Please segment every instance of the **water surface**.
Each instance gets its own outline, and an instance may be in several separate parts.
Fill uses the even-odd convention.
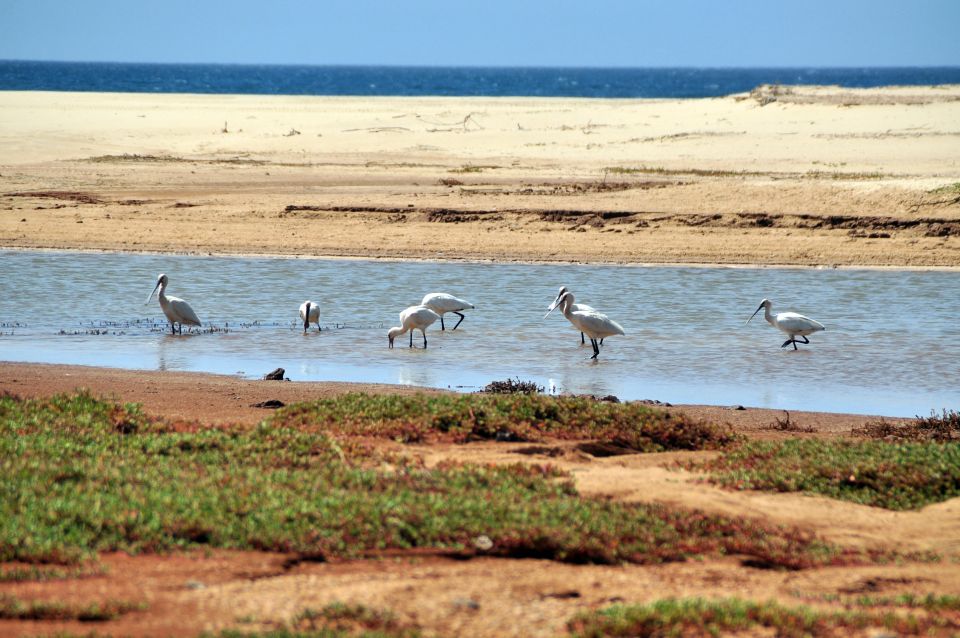
[[[609,98],[686,98],[713,97],[748,91],[761,84],[807,84],[870,87],[898,85],[928,85],[960,83],[960,67],[732,68],[618,68],[331,66],[279,65],[177,64],[86,62],[0,61],[0,90],[31,90],[168,93],[390,96],[515,96]]]
[[[960,405],[960,273],[940,271],[657,267],[443,263],[0,251],[0,359],[158,370],[204,371],[254,378],[282,366],[291,379],[385,382],[471,390],[506,377],[534,380],[550,390],[686,403],[754,406],[908,416]],[[429,348],[408,348],[405,336],[389,351],[386,334],[400,310],[436,290],[464,297],[477,306],[455,332],[428,329]],[[596,362],[573,327],[558,313],[542,318],[560,285],[567,285],[581,301],[602,310],[625,327],[626,336],[609,338]],[[774,311],[795,310],[817,319],[828,327],[798,351],[779,348],[785,337],[758,317],[743,325],[764,296],[774,300]],[[168,293],[186,299],[211,331],[172,337],[156,300],[143,304],[161,271],[170,277]],[[303,334],[297,307],[308,298],[320,304],[323,332]]]

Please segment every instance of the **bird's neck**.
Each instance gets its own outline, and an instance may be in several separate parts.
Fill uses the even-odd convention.
[[[771,311],[769,307],[765,307],[764,317],[767,322],[774,326],[776,326],[775,318]]]

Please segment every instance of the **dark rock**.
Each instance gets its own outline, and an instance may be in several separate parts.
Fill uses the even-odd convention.
[[[285,370],[282,368],[278,368],[273,371],[267,374],[262,378],[265,380],[283,380],[284,378]]]
[[[252,404],[250,407],[262,408],[267,409],[276,409],[286,406],[281,400],[272,399]]]

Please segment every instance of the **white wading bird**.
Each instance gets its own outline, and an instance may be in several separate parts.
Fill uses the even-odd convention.
[[[559,306],[565,317],[577,328],[583,333],[590,337],[594,353],[591,359],[596,359],[599,354],[598,340],[609,336],[625,334],[623,328],[604,314],[596,311],[574,310],[575,300],[573,293],[566,291],[547,313],[544,318],[552,312],[553,308]]]
[[[574,311],[598,312],[596,309],[588,305],[580,303],[574,303],[570,308]],[[559,302],[564,293],[568,292],[567,287],[561,287],[557,296],[553,303],[552,303],[548,309],[548,314],[559,305]],[[581,332],[581,344],[585,344],[584,332]],[[602,345],[603,341],[601,338],[600,345]]]
[[[319,321],[319,306],[315,304],[311,301],[307,300],[299,307],[299,315],[304,323],[304,333],[306,333],[310,323],[316,323],[318,327],[318,331],[322,331]]]
[[[400,318],[401,326],[391,328],[388,333],[388,347],[393,349],[395,338],[400,335],[408,331],[410,332],[410,347],[413,348],[413,332],[418,329],[423,333],[424,349],[427,349],[427,340],[425,332],[426,328],[433,324],[436,320],[442,318],[437,313],[423,305],[417,306],[410,306],[400,313]]]
[[[430,293],[423,298],[421,305],[426,307],[439,315],[441,323],[441,330],[445,330],[443,319],[443,315],[448,312],[458,315],[460,318],[452,330],[456,329],[464,319],[464,315],[459,311],[463,310],[476,308],[473,304],[446,293]]]
[[[169,321],[172,333],[176,334],[175,324],[179,324],[179,331],[182,335],[182,325],[201,326],[201,323],[196,314],[187,302],[177,297],[166,297],[165,290],[168,282],[168,278],[164,273],[158,276],[157,284],[145,303],[149,303],[154,293],[159,289],[158,297],[160,306],[163,312]]]
[[[768,299],[764,299],[756,310],[746,322],[747,324],[761,309],[765,309],[764,317],[768,323],[787,334],[790,338],[782,344],[781,348],[785,347],[792,343],[795,350],[798,349],[796,340],[798,336],[803,339],[803,343],[808,344],[810,343],[806,336],[818,331],[826,330],[824,326],[818,322],[805,316],[792,312],[771,313],[772,304]]]

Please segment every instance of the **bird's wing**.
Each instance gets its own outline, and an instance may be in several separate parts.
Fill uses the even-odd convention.
[[[424,297],[422,304],[438,312],[450,312],[462,310],[468,308],[475,308],[472,304],[467,301],[446,293],[433,293]]]
[[[410,319],[415,322],[416,327],[426,327],[432,324],[436,321],[440,319],[439,315],[429,308],[421,306],[416,308],[410,315]]]
[[[624,330],[619,324],[603,314],[598,312],[577,311],[570,314],[578,320],[577,325],[584,332],[596,338],[620,334],[624,334]]]
[[[806,316],[791,312],[786,312],[777,314],[777,323],[780,328],[785,331],[815,331],[824,329],[824,326],[818,322]]]
[[[167,297],[171,307],[178,317],[178,322],[182,324],[200,326],[201,322],[194,311],[186,301],[175,297]]]

